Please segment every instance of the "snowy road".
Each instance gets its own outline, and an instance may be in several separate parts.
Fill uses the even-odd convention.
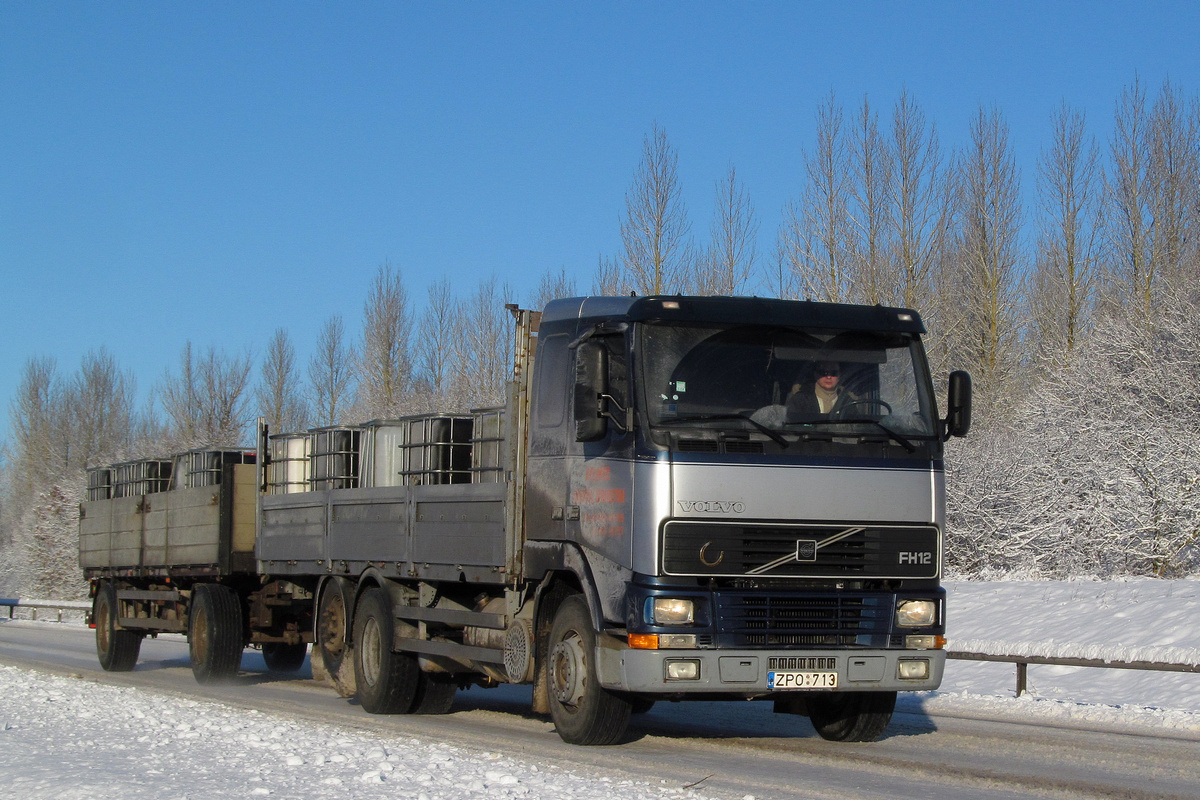
[[[635,720],[628,743],[612,748],[576,748],[560,742],[549,722],[528,713],[528,690],[517,687],[460,692],[452,714],[445,717],[372,717],[307,678],[307,669],[294,678],[268,674],[256,652],[247,650],[240,678],[230,686],[206,687],[195,684],[188,667],[186,643],[177,636],[145,641],[137,670],[132,673],[103,673],[96,663],[91,632],[78,626],[0,621],[0,664],[82,678],[85,684],[125,687],[278,716],[286,726],[333,726],[357,734],[444,744],[470,752],[504,754],[535,771],[568,770],[586,776],[680,788],[696,783],[684,796],[720,798],[902,798],[984,798],[1045,797],[1200,798],[1200,742],[1195,734],[1148,730],[1142,733],[1090,731],[1079,728],[968,718],[979,709],[925,711],[919,701],[906,703],[883,741],[866,745],[842,745],[821,741],[804,719],[773,715],[768,704],[712,703],[662,704]]]

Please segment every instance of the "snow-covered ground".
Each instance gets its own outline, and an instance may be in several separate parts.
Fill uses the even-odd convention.
[[[620,780],[592,772],[409,737],[392,737],[228,706],[0,666],[0,795],[14,798],[75,800],[101,795],[129,800],[263,797],[320,800],[364,798],[570,798],[625,800],[689,795],[683,786]],[[1026,582],[958,583],[949,585],[952,649],[1200,663],[1200,581],[1136,581],[1116,582]],[[1030,666],[1030,696],[1014,699],[1014,666],[951,661],[942,691],[904,698],[900,710],[1079,723],[1104,727],[1153,727],[1200,739],[1200,675]],[[730,704],[731,713],[746,714],[745,704]]]

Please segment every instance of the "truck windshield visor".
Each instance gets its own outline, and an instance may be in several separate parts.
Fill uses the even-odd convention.
[[[935,437],[935,412],[923,350],[917,336],[907,333],[817,329],[755,325],[687,326],[648,323],[640,326],[638,351],[645,407],[651,426],[667,428],[687,427],[803,432],[825,430],[841,435],[885,429],[905,437]]]

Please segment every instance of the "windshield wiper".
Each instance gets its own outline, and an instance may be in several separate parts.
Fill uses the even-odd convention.
[[[779,433],[760,423],[743,413],[725,413],[721,414],[701,415],[693,415],[660,420],[658,424],[664,425],[694,422],[729,420],[743,420],[749,423],[784,449],[789,446],[789,442]]]
[[[872,424],[887,434],[890,439],[901,445],[910,453],[915,453],[916,447],[912,441],[878,421],[870,418],[845,418],[843,419],[822,419],[808,420],[798,423],[788,423],[788,425],[822,425],[845,424]]]

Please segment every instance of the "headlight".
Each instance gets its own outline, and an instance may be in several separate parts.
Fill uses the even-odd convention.
[[[691,599],[661,598],[652,598],[650,620],[653,624],[664,625],[688,625],[694,623],[694,603]]]
[[[908,600],[900,603],[896,611],[896,625],[903,627],[921,627],[933,625],[936,621],[937,609],[937,603],[930,600]]]

